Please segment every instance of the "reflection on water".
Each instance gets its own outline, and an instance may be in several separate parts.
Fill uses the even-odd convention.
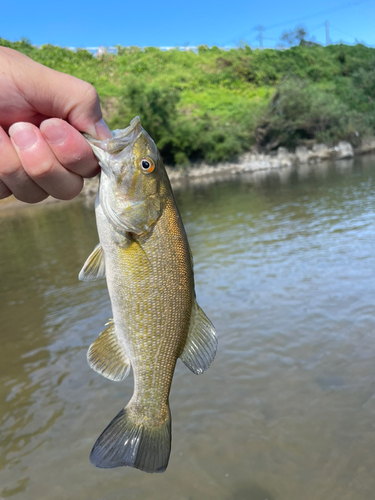
[[[0,498],[43,500],[77,499],[84,500],[152,499],[295,500],[361,500],[373,497],[375,488],[375,345],[374,276],[375,213],[374,209],[375,159],[367,157],[343,162],[256,175],[244,174],[223,182],[213,182],[176,192],[194,255],[198,300],[217,328],[220,342],[217,358],[206,374],[197,378],[178,362],[172,389],[173,438],[171,460],[166,474],[148,475],[132,469],[96,470],[87,458],[96,437],[131,396],[133,385],[132,376],[123,383],[112,383],[88,369],[85,351],[110,316],[110,305],[104,282],[78,283],[77,276],[81,266],[98,241],[92,209],[80,203],[29,208],[16,214],[4,213],[0,216],[1,243],[0,252],[0,313],[2,328],[0,359]]]

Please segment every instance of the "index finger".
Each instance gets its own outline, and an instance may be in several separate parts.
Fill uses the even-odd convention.
[[[55,118],[51,118],[41,123],[40,130],[43,136],[61,165],[72,172],[84,177],[94,177],[100,170],[97,160],[94,155],[91,148],[84,137],[73,127],[63,120]]]

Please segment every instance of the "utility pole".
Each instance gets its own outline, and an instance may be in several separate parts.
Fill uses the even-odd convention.
[[[329,44],[329,23],[327,19],[325,23],[326,31],[326,46],[330,45]]]
[[[262,32],[265,28],[261,25],[257,26],[256,28],[259,32],[258,39],[259,37],[259,45],[262,50],[263,46],[263,37]]]

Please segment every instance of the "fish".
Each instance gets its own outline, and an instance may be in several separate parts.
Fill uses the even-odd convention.
[[[100,181],[95,206],[99,242],[84,264],[79,276],[81,281],[91,281],[106,277],[113,315],[104,330],[88,349],[87,358],[90,367],[103,376],[113,381],[122,381],[133,367],[134,391],[129,403],[118,413],[101,434],[92,448],[89,460],[98,468],[128,466],[150,473],[166,471],[171,449],[171,415],[169,405],[169,395],[173,376],[178,358],[195,374],[201,374],[210,366],[216,354],[218,340],[214,326],[197,303],[194,285],[193,260],[185,230],[161,156],[154,142],[142,126],[139,117],[135,117],[127,128],[112,131],[112,138],[100,141],[85,135],[101,167]]]

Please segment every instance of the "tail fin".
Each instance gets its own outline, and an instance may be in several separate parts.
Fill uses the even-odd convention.
[[[162,472],[166,470],[168,464],[171,447],[171,415],[168,407],[168,417],[161,427],[153,428],[134,424],[129,417],[128,410],[126,407],[120,411],[98,438],[90,454],[90,460],[96,467],[103,468],[113,468],[121,466],[128,466],[136,468],[149,473]]]

